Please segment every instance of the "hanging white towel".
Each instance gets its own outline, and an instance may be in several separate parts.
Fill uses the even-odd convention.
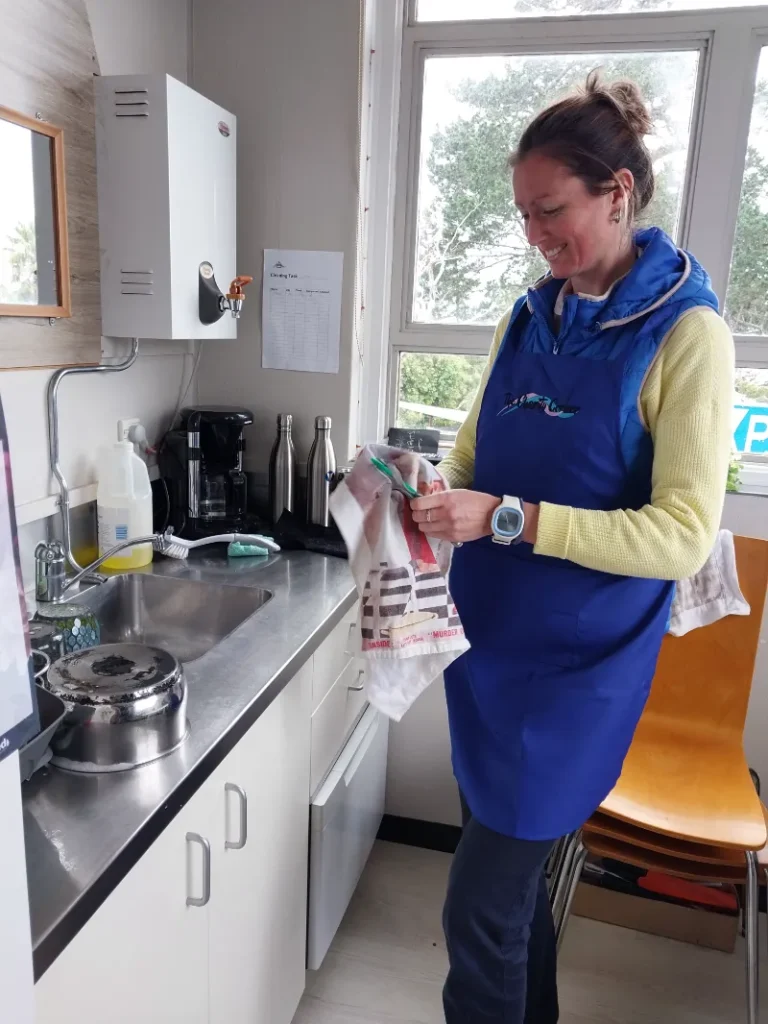
[[[668,632],[674,636],[682,636],[694,629],[711,624],[729,615],[750,615],[750,608],[740,589],[737,572],[733,535],[729,530],[720,530],[714,547],[706,563],[696,575],[678,583],[672,606]]]
[[[417,454],[382,445],[368,445],[362,449],[351,472],[338,486],[330,498],[330,509],[347,546],[351,570],[361,597],[361,635],[363,655],[367,661],[366,690],[371,705],[398,721],[421,692],[469,646],[448,588],[448,576],[453,547],[449,542],[427,538],[413,520],[403,481],[423,495],[447,488],[444,480],[429,462]],[[391,467],[394,481],[373,465],[372,458],[377,458]]]

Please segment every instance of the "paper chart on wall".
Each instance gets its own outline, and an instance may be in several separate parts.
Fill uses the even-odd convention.
[[[264,254],[262,326],[262,368],[338,374],[341,315],[341,302],[343,267],[343,252],[277,250],[267,249]]]

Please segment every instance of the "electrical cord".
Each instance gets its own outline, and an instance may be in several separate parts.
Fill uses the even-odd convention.
[[[165,514],[162,526],[158,532],[164,534],[170,524],[171,508],[171,500],[168,485],[165,477],[161,476],[160,475],[159,480],[164,493],[165,501]]]
[[[168,431],[172,430],[176,421],[178,415],[183,405],[192,383],[196,375],[202,355],[204,346],[204,340],[200,340],[198,350],[195,356],[191,372],[183,391],[180,395],[171,420],[168,427]],[[183,375],[181,384],[183,384]]]

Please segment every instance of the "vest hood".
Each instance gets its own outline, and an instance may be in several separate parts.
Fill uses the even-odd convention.
[[[684,301],[688,304],[708,306],[718,312],[718,300],[711,287],[710,278],[704,269],[690,253],[678,248],[669,236],[659,228],[649,228],[637,232],[634,240],[640,254],[629,273],[617,283],[603,299],[589,299],[578,295],[579,319],[585,327],[589,324],[596,331],[624,325],[657,309],[667,303]],[[531,312],[550,316],[564,283],[548,274],[534,285],[528,292],[528,304]]]

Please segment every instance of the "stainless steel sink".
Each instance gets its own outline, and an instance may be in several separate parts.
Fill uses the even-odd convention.
[[[73,602],[85,605],[97,615],[100,623],[102,643],[128,641],[145,643],[163,648],[183,662],[191,662],[206,653],[238,627],[243,621],[269,601],[273,594],[267,590],[137,573],[113,575],[108,581],[74,597]]]

